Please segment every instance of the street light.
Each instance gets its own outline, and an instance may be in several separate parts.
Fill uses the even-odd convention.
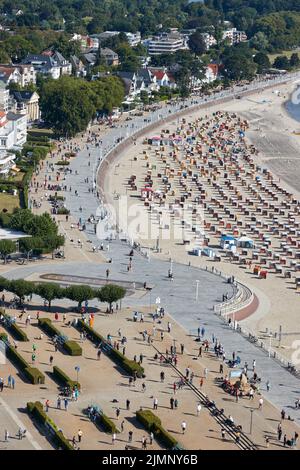
[[[75,370],[77,374],[77,381],[78,383],[78,379],[80,368],[79,366],[75,366]]]
[[[253,422],[253,415],[254,409],[250,409],[250,414],[251,412],[250,419],[250,435],[252,434]]]
[[[198,297],[199,287],[199,282],[201,281],[197,280],[196,281],[196,301],[198,301]]]
[[[271,356],[271,349],[272,337],[272,333],[270,333],[269,338],[269,355],[268,353],[270,359]]]

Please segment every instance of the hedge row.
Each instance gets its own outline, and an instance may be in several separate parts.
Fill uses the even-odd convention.
[[[112,434],[114,433],[118,433],[120,432],[111,419],[109,418],[104,414],[98,414],[96,420],[96,424],[103,428],[105,432]]]
[[[144,373],[144,368],[134,361],[130,360],[120,352],[117,349],[111,348],[110,357],[121,367],[127,372],[132,375],[136,372],[139,378],[143,377]],[[103,337],[87,324],[80,319],[77,324],[80,330],[84,330],[87,332],[93,342],[97,344],[102,343],[106,344],[107,342]]]
[[[45,375],[36,368],[30,366],[27,362],[16,350],[12,345],[7,345],[6,352],[7,356],[18,368],[32,384],[45,384]]]
[[[155,438],[161,442],[165,447],[169,449],[175,449],[178,445],[178,441],[169,433],[164,429],[159,418],[150,410],[140,410],[136,412],[137,419],[149,432],[153,432]]]
[[[80,345],[76,342],[71,340],[67,341],[62,345],[67,353],[72,356],[81,356],[82,354],[82,349]]]
[[[70,443],[61,431],[59,431],[56,425],[48,416],[44,411],[42,403],[38,401],[36,402],[27,402],[27,411],[30,416],[35,418],[41,425],[45,426],[49,425],[53,429],[54,435],[54,440],[55,444],[59,448],[63,450],[74,450],[73,446]]]
[[[4,324],[5,328],[11,333],[14,338],[15,339],[19,341],[28,342],[29,340],[24,330],[19,327],[16,323],[12,323],[8,326],[7,324]],[[7,314],[2,311],[1,312],[3,316],[4,316],[7,321],[11,321],[11,317]]]
[[[51,320],[47,318],[39,318],[38,323],[39,327],[46,333],[51,337],[57,336],[61,336],[61,332],[53,325]]]
[[[67,374],[58,367],[54,365],[53,370],[53,374],[54,376],[63,386],[68,387],[73,390],[76,386],[80,391],[81,386],[79,382],[71,380]]]
[[[0,332],[0,341],[7,341],[8,339],[8,337],[6,333],[4,332]]]
[[[61,332],[53,325],[51,320],[48,318],[39,318],[38,323],[41,329],[51,337],[58,336],[63,336]],[[80,345],[76,342],[74,341],[66,341],[62,344],[64,349],[69,355],[74,356],[81,356],[82,354],[82,349]]]

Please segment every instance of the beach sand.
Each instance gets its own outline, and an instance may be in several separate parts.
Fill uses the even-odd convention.
[[[246,134],[246,138],[259,150],[259,154],[256,158],[256,162],[266,168],[270,169],[282,187],[291,191],[298,199],[300,195],[300,152],[299,148],[300,138],[300,124],[291,118],[285,110],[284,103],[289,97],[294,88],[294,84],[287,84],[240,99],[236,99],[221,105],[209,107],[186,114],[186,121],[191,122],[199,117],[212,114],[217,111],[225,111],[237,113],[240,117],[249,121],[250,127]],[[236,279],[250,287],[259,299],[259,306],[256,312],[243,321],[243,325],[253,332],[263,337],[267,329],[277,333],[281,325],[284,334],[280,346],[277,340],[273,340],[272,347],[276,348],[280,354],[290,358],[294,351],[294,341],[300,338],[300,333],[298,313],[299,307],[299,294],[280,276],[270,275],[267,280],[262,280],[252,275],[240,266],[223,260],[215,266],[227,275],[234,275]],[[108,200],[114,207],[118,207],[119,201],[115,195],[125,196],[129,208],[134,205],[138,206],[138,210],[145,211],[143,203],[139,198],[139,193],[129,194],[127,187],[128,180],[132,174],[136,175],[139,189],[147,172],[146,163],[141,156],[146,147],[143,143],[144,137],[139,137],[135,145],[129,146],[120,154],[115,159],[108,172],[105,176],[105,185],[104,190]],[[196,266],[207,266],[210,262],[207,257],[198,257],[190,256],[183,245],[167,239],[160,241],[161,253],[152,255],[184,263],[190,263]],[[173,121],[167,124],[162,124],[144,136],[149,137],[160,133],[162,129],[168,129],[172,132],[176,131],[179,121],[175,116]],[[139,240],[143,246],[153,248],[156,240],[145,237],[143,241]]]

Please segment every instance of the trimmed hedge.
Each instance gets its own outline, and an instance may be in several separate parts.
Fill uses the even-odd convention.
[[[1,340],[3,341],[7,341],[8,339],[8,337],[6,333],[4,332],[0,332],[0,342]]]
[[[41,425],[45,426],[49,425],[53,429],[54,435],[54,441],[57,446],[63,450],[74,450],[73,446],[70,443],[61,431],[59,431],[56,425],[48,416],[44,411],[42,403],[38,402],[27,402],[27,411],[30,416],[35,418]]]
[[[59,336],[63,336],[61,332],[53,325],[51,320],[48,318],[41,318],[37,321],[42,330],[46,332],[50,337]],[[82,354],[82,349],[80,345],[76,342],[74,341],[67,341],[62,344],[64,349],[69,355],[74,356],[81,356]]]
[[[51,337],[57,336],[61,336],[61,332],[52,324],[52,321],[48,318],[39,318],[38,323],[39,327],[46,333]]]
[[[32,367],[26,367],[28,368],[24,369],[24,374],[29,381],[33,384],[44,384],[45,382],[45,375],[36,368]]]
[[[137,420],[150,432],[152,431],[156,439],[160,441],[165,447],[169,449],[173,449],[178,446],[178,441],[167,431],[163,427],[159,418],[150,410],[140,410],[136,412]]]
[[[134,361],[130,360],[119,351],[117,349],[111,348],[110,352],[110,356],[114,361],[116,363],[121,367],[127,372],[132,375],[136,372],[137,373],[137,377],[142,378],[144,374],[144,368]],[[107,341],[98,333],[92,328],[81,320],[79,320],[77,324],[80,330],[84,330],[87,332],[93,342],[97,344],[102,343],[107,344]]]
[[[30,366],[24,358],[17,352],[15,348],[10,345],[6,349],[6,353],[8,358],[14,363],[29,381],[33,384],[45,384],[45,375],[36,368]]]
[[[81,386],[79,382],[71,380],[67,374],[58,367],[54,365],[53,370],[53,374],[56,379],[64,386],[69,387],[72,389],[76,386],[80,391]]]
[[[56,162],[56,165],[61,166],[67,166],[71,163],[68,161],[64,160],[60,160]]]
[[[111,434],[120,432],[115,425],[111,419],[109,418],[104,414],[99,414],[96,419],[96,423],[104,429],[105,431],[106,432]]]
[[[19,341],[28,342],[29,340],[24,330],[19,327],[16,323],[12,323],[10,326],[6,325],[4,325],[7,330],[11,333],[14,338],[15,339]],[[12,319],[11,318],[8,314],[2,313],[5,318],[10,321]]]
[[[81,356],[82,354],[82,349],[80,345],[76,342],[71,340],[70,341],[66,341],[63,345],[63,347],[68,354],[72,356]]]

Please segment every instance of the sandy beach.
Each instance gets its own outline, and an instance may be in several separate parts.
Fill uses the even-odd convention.
[[[187,123],[204,116],[209,116],[218,111],[235,113],[243,120],[248,120],[249,128],[246,132],[246,139],[249,144],[254,144],[259,153],[255,158],[256,164],[270,170],[278,184],[283,188],[293,193],[294,197],[299,198],[300,192],[300,185],[298,176],[300,172],[300,154],[299,150],[300,132],[300,124],[289,116],[284,105],[293,91],[293,84],[280,86],[220,105],[205,108],[192,113],[187,112],[185,118]],[[300,331],[297,330],[298,316],[299,295],[282,276],[271,274],[266,281],[252,275],[246,268],[222,259],[217,268],[227,275],[234,275],[236,279],[247,285],[256,295],[259,300],[259,305],[255,313],[242,322],[245,326],[262,338],[267,331],[277,332],[282,325],[283,336],[280,345],[277,339],[273,341],[272,347],[276,348],[280,354],[290,358],[294,351],[293,342],[300,338]],[[105,186],[104,190],[110,203],[117,209],[121,198],[125,196],[129,208],[133,216],[136,209],[143,211],[147,210],[140,198],[140,189],[148,170],[147,163],[143,156],[146,150],[149,153],[152,165],[154,161],[155,150],[147,148],[143,143],[144,137],[137,139],[136,144],[129,147],[114,160],[114,164],[105,176]],[[185,246],[167,237],[163,237],[160,241],[160,253],[152,253],[155,256],[197,266],[206,266],[210,264],[210,260],[206,257],[195,257],[188,254]],[[150,133],[145,133],[145,138],[160,134],[162,130],[169,129],[170,133],[175,132],[180,120],[176,118],[171,123],[162,124]],[[144,236],[140,242],[143,247],[154,248],[156,243],[153,237]],[[134,174],[138,183],[138,191],[128,191],[128,179]],[[212,243],[218,243],[216,238]]]

